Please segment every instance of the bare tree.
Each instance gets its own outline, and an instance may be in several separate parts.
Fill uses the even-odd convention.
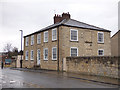
[[[4,48],[4,51],[7,52],[11,52],[12,50],[12,44],[11,43],[7,43]]]
[[[7,43],[4,47],[5,48],[3,48],[6,53],[8,53],[8,57],[11,58],[12,56],[16,56],[18,53],[18,48],[17,47],[13,47],[11,43]]]

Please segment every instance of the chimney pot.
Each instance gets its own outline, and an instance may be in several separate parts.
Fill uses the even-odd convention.
[[[65,13],[63,12],[62,16],[57,14],[55,14],[54,19],[54,24],[58,22],[60,22],[65,19],[70,19],[70,15],[69,12]]]

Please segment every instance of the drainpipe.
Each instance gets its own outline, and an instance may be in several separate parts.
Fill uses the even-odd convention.
[[[57,60],[58,60],[57,65],[57,71],[59,71],[59,28],[59,26],[57,31],[58,31],[57,35],[58,37],[57,36],[58,42],[57,48],[58,46],[57,51],[57,55],[58,53]]]

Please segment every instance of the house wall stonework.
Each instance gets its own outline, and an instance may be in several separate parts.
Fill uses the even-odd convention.
[[[104,31],[99,31],[87,29],[76,28],[74,27],[61,26],[60,28],[59,26],[59,33],[60,31],[59,36],[59,46],[60,50],[59,53],[60,51],[59,55],[60,59],[59,57],[60,65],[60,70],[62,70],[63,64],[62,66],[63,62],[63,58],[69,57],[70,55],[70,47],[77,47],[78,49],[78,56],[98,56],[98,49],[104,49],[104,56],[111,56],[111,47],[110,32],[104,32],[104,43],[100,44],[97,41],[97,34],[98,32],[102,32]],[[70,41],[70,29],[74,29],[78,30],[78,41]]]
[[[29,46],[25,46],[25,37],[24,40],[24,54],[23,67],[31,68],[35,66],[37,66],[37,49],[40,49],[41,53],[40,68],[44,69],[48,69],[57,70],[58,68],[58,52],[59,54],[59,69],[62,70],[63,68],[63,58],[69,57],[70,55],[70,47],[77,47],[78,49],[78,56],[97,56],[97,53],[98,49],[104,49],[104,56],[110,56],[111,54],[111,49],[110,32],[98,31],[97,30],[83,29],[74,27],[62,26],[58,26],[57,29],[57,39],[56,41],[52,41],[52,29],[47,30],[48,32],[48,42],[44,42],[44,31],[39,33],[41,33],[41,42],[38,46],[37,41],[37,34],[34,34],[34,44],[35,45],[31,46],[31,41],[30,43],[31,36],[26,36],[29,37]],[[74,29],[78,30],[78,41],[70,41],[70,29]],[[100,32],[104,32],[104,43],[102,44],[98,44],[97,39],[97,33]],[[57,60],[52,60],[52,47],[57,47]],[[48,48],[48,60],[44,60],[43,52],[44,48]],[[31,61],[30,58],[30,54],[31,50],[34,50],[34,60]],[[27,49],[29,52],[29,59],[27,60],[25,60],[25,53]],[[58,39],[59,38],[59,42],[58,44]],[[59,37],[58,37],[58,33],[59,33]]]

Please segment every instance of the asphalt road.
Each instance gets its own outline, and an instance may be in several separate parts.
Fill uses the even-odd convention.
[[[0,88],[115,88],[119,87],[115,85],[103,84],[105,83],[92,82],[84,80],[76,79],[62,76],[58,74],[46,73],[33,72],[21,71],[17,70],[5,69],[1,70],[0,68],[0,79],[1,85],[0,83]]]

